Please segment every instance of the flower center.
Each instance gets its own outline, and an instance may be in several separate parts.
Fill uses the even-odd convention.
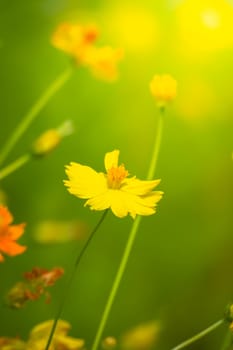
[[[107,172],[107,176],[108,186],[112,189],[119,189],[122,182],[128,175],[129,174],[127,170],[125,169],[124,165],[119,165],[121,166],[110,168]]]

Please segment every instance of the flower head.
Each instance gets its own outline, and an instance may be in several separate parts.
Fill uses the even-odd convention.
[[[84,341],[78,338],[74,338],[67,335],[71,327],[68,322],[62,320],[58,320],[57,326],[55,331],[51,345],[49,349],[54,350],[62,349],[67,350],[81,350],[84,346]],[[27,343],[27,350],[44,350],[53,324],[53,320],[50,320],[37,325],[32,329],[30,334],[29,339]]]
[[[177,81],[170,75],[167,74],[163,75],[155,75],[152,80],[150,84],[150,90],[155,99],[160,107],[162,107],[168,102],[172,101],[176,97],[177,91]]]
[[[20,245],[15,241],[23,234],[25,225],[24,223],[16,225],[10,225],[13,220],[13,218],[11,214],[7,208],[3,206],[0,206],[0,258],[0,262],[4,261],[4,257],[1,253],[2,252],[10,256],[14,256],[23,253],[26,249],[26,247]]]
[[[87,26],[83,26],[79,24],[72,24],[67,22],[59,25],[56,30],[53,34],[51,39],[53,46],[61,50],[75,58],[76,61],[82,62],[83,56],[85,52],[86,48],[93,44],[96,39],[98,35],[98,31],[96,27],[92,25]]]
[[[112,47],[108,46],[99,47],[95,46],[95,42],[98,36],[98,32],[95,26],[92,25],[88,26],[84,26],[79,24],[63,23],[58,26],[52,37],[52,45],[63,51],[72,57],[75,64],[84,66],[90,69],[91,73],[97,78],[111,82],[116,80],[118,76],[117,65],[119,61],[123,58],[123,49],[113,49]]]
[[[50,129],[41,134],[35,141],[32,146],[32,152],[34,156],[40,157],[45,156],[51,152],[59,145],[63,138],[73,133],[74,130],[73,125],[71,121],[67,120],[61,125],[58,128],[54,129]]]
[[[122,60],[124,54],[122,49],[113,49],[111,46],[97,47],[92,46],[86,52],[84,59],[85,64],[89,67],[94,76],[100,79],[108,81],[114,81],[118,78],[118,74],[117,67],[118,61]]]
[[[103,210],[110,208],[115,215],[121,218],[130,214],[133,219],[138,215],[150,215],[155,213],[155,209],[157,202],[161,199],[163,192],[159,191],[152,191],[159,184],[160,180],[144,181],[140,180],[135,177],[128,178],[129,173],[128,172],[123,165],[118,165],[119,150],[115,150],[106,154],[104,160],[106,173],[98,172],[87,166],[82,165],[78,163],[72,163],[66,167],[66,173],[69,179],[64,181],[70,193],[80,198],[87,199],[84,206],[88,205],[93,210]]]

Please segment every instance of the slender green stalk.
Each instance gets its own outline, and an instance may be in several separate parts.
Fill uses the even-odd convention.
[[[91,350],[97,350],[100,342],[113,304],[124,273],[126,268],[129,257],[133,246],[140,222],[141,222],[141,216],[137,216],[133,223],[122,257],[120,263],[119,267],[117,272],[105,306],[93,343]],[[163,111],[161,108],[160,112],[159,121],[157,129],[157,134],[155,140],[153,152],[151,161],[148,172],[147,179],[150,180],[153,178],[155,172],[162,135],[162,131],[163,117],[162,113]]]
[[[1,180],[9,175],[24,165],[32,159],[32,155],[29,153],[26,154],[20,157],[11,163],[7,166],[0,170],[0,180]]]
[[[94,236],[94,235],[101,225],[107,215],[108,209],[104,211],[104,212],[97,224],[92,231],[90,235],[82,249],[75,260],[73,267],[73,270],[72,270],[67,282],[66,288],[64,289],[60,304],[50,332],[47,343],[45,349],[45,350],[49,350],[50,345],[52,341],[54,333],[56,329],[57,324],[61,315],[71,287],[76,271],[83,256],[90,243]]]
[[[224,323],[224,319],[222,319],[213,324],[211,326],[200,332],[194,336],[190,338],[173,348],[171,349],[174,350],[179,350],[184,348],[190,345],[216,329]]]
[[[233,341],[232,336],[232,332],[229,328],[229,325],[227,331],[227,332],[221,347],[221,350],[226,350],[230,349],[230,348],[232,345]]]
[[[2,164],[12,149],[23,134],[35,118],[47,103],[50,99],[64,84],[70,77],[73,70],[72,66],[71,66],[63,72],[44,92],[34,104],[28,112],[23,118],[19,125],[15,129],[10,137],[6,142],[1,151],[0,156],[0,164]]]

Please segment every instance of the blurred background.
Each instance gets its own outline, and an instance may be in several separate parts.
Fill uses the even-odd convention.
[[[170,73],[178,82],[178,97],[166,110],[164,130],[156,177],[162,179],[159,189],[166,192],[155,215],[143,218],[129,263],[104,334],[118,336],[137,324],[151,320],[159,320],[162,330],[154,348],[168,349],[221,318],[227,304],[233,299],[232,214],[233,210],[232,161],[233,144],[232,140],[233,112],[232,84],[233,78],[233,1],[229,0],[150,0],[118,1],[50,0],[18,1],[0,0],[1,119],[0,141],[2,146],[23,116],[50,83],[70,65],[69,58],[50,44],[51,35],[58,24],[67,21],[96,24],[100,31],[99,43],[124,48],[125,56],[119,67],[120,74],[118,82],[108,83],[95,79],[85,68],[77,69],[70,79],[49,102],[8,157],[6,164],[28,151],[36,137],[47,129],[59,126],[66,118],[73,121],[75,133],[65,139],[53,153],[41,160],[30,162],[2,181],[0,185],[7,198],[7,204],[15,219],[14,223],[27,222],[26,231],[20,242],[28,246],[26,253],[14,258],[7,258],[0,266],[0,294],[2,298],[0,309],[0,336],[20,336],[25,339],[34,325],[54,317],[65,286],[65,276],[51,289],[52,299],[48,305],[43,298],[16,311],[4,306],[4,296],[24,272],[35,266],[47,268],[63,265],[67,275],[74,257],[84,243],[85,235],[79,234],[77,241],[70,240],[45,242],[36,236],[38,226],[46,221],[77,222],[88,232],[97,222],[102,214],[83,207],[83,201],[69,194],[61,181],[66,178],[63,165],[76,161],[90,166],[99,171],[104,171],[103,161],[105,152],[120,148],[120,159],[132,175],[144,179],[147,173],[158,120],[158,111],[149,90],[149,83],[155,74]],[[132,224],[132,218],[118,219],[110,213],[96,235],[83,259],[68,298],[62,317],[73,325],[70,335],[85,338],[88,349],[93,339]],[[225,331],[223,327],[192,346],[192,348],[219,349]]]

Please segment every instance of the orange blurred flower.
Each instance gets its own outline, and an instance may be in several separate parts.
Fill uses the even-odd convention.
[[[7,305],[13,308],[20,308],[24,307],[27,302],[37,300],[43,295],[45,295],[47,304],[51,299],[50,294],[47,289],[55,284],[58,279],[64,274],[64,270],[59,267],[54,268],[50,270],[38,267],[34,267],[31,271],[24,273],[24,280],[17,283],[11,288],[6,297]]]
[[[118,77],[118,72],[117,67],[118,61],[122,60],[124,54],[122,49],[114,49],[110,46],[98,47],[93,46],[88,49],[85,56],[84,62],[90,69],[94,76],[100,79],[110,81],[115,81]]]
[[[78,24],[73,24],[65,22],[60,24],[55,31],[51,39],[53,46],[57,48],[74,57],[76,62],[82,63],[83,58],[86,48],[93,44],[93,42],[97,39],[98,31],[96,27],[92,25],[87,26],[83,26]]]
[[[63,51],[71,56],[76,64],[88,67],[95,77],[108,81],[114,81],[118,78],[117,64],[123,57],[123,49],[114,49],[110,46],[96,47],[94,44],[98,36],[98,32],[96,27],[92,25],[84,26],[77,24],[64,23],[59,25],[52,36],[51,42],[53,46]]]
[[[1,253],[2,252],[10,256],[14,256],[20,254],[22,254],[26,249],[26,247],[24,246],[19,245],[16,241],[19,237],[20,238],[24,231],[25,224],[24,223],[16,225],[10,225],[13,220],[13,218],[11,214],[7,208],[3,206],[0,206],[0,258],[0,262],[4,261],[4,257]]]

